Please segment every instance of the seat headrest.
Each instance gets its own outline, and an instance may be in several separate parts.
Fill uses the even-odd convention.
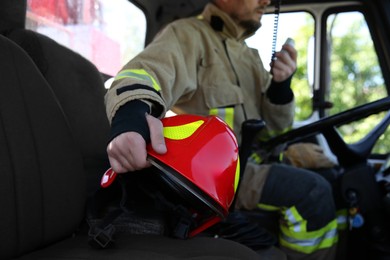
[[[1,0],[0,3],[0,33],[4,33],[2,32],[13,29],[21,28],[25,28],[26,16],[26,12],[27,4],[26,0]]]

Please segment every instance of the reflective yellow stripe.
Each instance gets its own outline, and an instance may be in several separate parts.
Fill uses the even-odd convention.
[[[337,227],[337,220],[335,219],[326,226],[316,231],[307,231],[307,222],[294,207],[287,209],[279,208],[275,206],[260,203],[256,206],[262,210],[271,211],[282,210],[285,220],[284,224],[280,225],[281,235],[280,233],[279,240],[280,244],[287,248],[289,248],[299,252],[308,253],[312,253],[318,250],[328,248],[336,244],[338,240]]]
[[[335,219],[329,223],[324,227],[318,230],[314,231],[307,231],[307,221],[303,219],[294,207],[285,211],[285,220],[287,220],[286,224],[280,226],[281,230],[280,240],[280,244],[284,246],[300,252],[307,253],[311,253],[316,251],[320,249],[328,248],[334,245],[338,241],[337,228],[337,220]]]
[[[295,232],[301,232],[306,230],[306,226],[307,222],[308,221],[304,220],[295,207],[291,207],[293,208],[286,209],[284,214],[285,218],[287,221],[290,229],[293,228],[291,229]]]
[[[284,155],[282,151],[279,155],[279,161],[282,162],[283,160],[283,155]]]
[[[209,114],[212,115],[218,116],[219,117],[228,124],[231,129],[233,129],[234,123],[234,108],[232,107],[228,107],[230,108],[218,108],[210,109],[210,110]]]
[[[240,161],[238,157],[237,163],[235,175],[234,188],[235,193],[237,191],[238,183],[239,185],[240,175]]]
[[[338,239],[337,230],[337,222],[336,219],[323,228],[313,232],[305,232],[299,235],[295,233],[289,233],[290,230],[282,229],[282,233],[280,237],[280,244],[284,246],[300,252],[307,253],[307,254],[312,253],[321,249],[329,248],[330,247],[337,243]]]
[[[259,164],[261,163],[263,159],[261,157],[258,153],[254,152],[255,153],[252,153],[248,159],[249,161]]]
[[[165,138],[176,140],[181,140],[190,137],[204,122],[203,120],[199,120],[194,122],[178,126],[168,126],[163,128],[163,133]]]
[[[280,209],[279,207],[274,206],[260,203],[256,205],[258,206],[257,207],[260,209],[267,211],[276,211]]]
[[[291,130],[292,128],[293,127],[289,127],[282,130],[278,131],[274,130],[276,131],[268,131],[259,138],[259,141],[266,141],[273,137],[280,135]]]
[[[141,80],[148,82],[149,85],[153,86],[153,87],[156,91],[160,91],[161,89],[162,88],[158,85],[156,80],[147,72],[143,69],[131,69],[127,70],[121,70],[115,78],[115,80],[117,80],[125,78],[131,78]]]
[[[341,209],[336,212],[337,218],[338,230],[346,230],[348,226],[348,210],[346,209]]]

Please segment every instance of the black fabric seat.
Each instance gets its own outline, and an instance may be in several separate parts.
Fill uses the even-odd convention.
[[[258,254],[241,245],[227,240],[208,238],[199,238],[183,241],[155,235],[129,235],[119,238],[114,249],[94,250],[87,244],[87,236],[84,231],[79,232],[80,226],[83,222],[86,199],[86,177],[83,153],[70,121],[51,87],[25,51],[5,37],[0,36],[0,68],[1,72],[0,119],[0,171],[1,175],[0,190],[0,203],[2,210],[0,217],[0,259],[73,259],[254,259],[259,258]]]
[[[68,124],[56,98],[47,83],[31,60],[23,50],[7,39],[1,36],[0,47],[1,94],[0,99],[0,158],[1,176],[0,189],[2,213],[0,215],[0,242],[1,246],[0,259],[19,255],[71,235],[77,229],[83,218],[86,197],[85,178],[81,153],[76,145]]]
[[[109,132],[109,123],[105,113],[104,100],[105,90],[103,81],[100,73],[94,65],[77,53],[61,45],[44,35],[25,29],[15,29],[6,31],[5,36],[13,41],[23,48],[32,59],[56,96],[63,110],[71,128],[72,133],[81,152],[83,157],[84,168],[87,174],[88,191],[91,193],[95,190],[100,178],[109,165],[106,152],[106,148]]]

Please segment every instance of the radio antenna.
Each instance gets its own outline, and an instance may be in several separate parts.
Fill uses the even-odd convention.
[[[279,17],[280,12],[281,0],[275,0],[275,4],[274,19],[273,33],[272,44],[272,52],[271,63],[275,60],[275,56],[277,40],[278,29]]]

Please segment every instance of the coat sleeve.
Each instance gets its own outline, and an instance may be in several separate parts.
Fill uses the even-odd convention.
[[[295,102],[294,98],[291,102],[282,105],[276,104],[271,103],[269,99],[265,96],[265,100],[263,103],[263,110],[262,117],[267,124],[266,129],[267,129],[266,136],[263,136],[263,138],[269,138],[267,137],[278,135],[290,129],[293,123],[294,116]]]
[[[263,62],[257,50],[250,49],[253,53],[252,57],[255,59],[253,64],[257,64],[254,70],[253,77],[256,81],[255,83],[256,87],[256,98],[259,99],[256,106],[257,114],[265,121],[266,125],[264,131],[261,131],[259,138],[265,140],[272,136],[280,134],[287,130],[289,130],[293,123],[295,108],[295,101],[293,95],[290,102],[279,104],[275,104],[279,102],[272,102],[277,98],[273,97],[272,100],[268,97],[268,92],[272,84],[272,76],[264,67]],[[280,93],[278,88],[275,95],[279,95]],[[247,96],[248,99],[253,98],[252,96]],[[292,81],[288,81],[288,88],[291,82]],[[273,87],[279,88],[279,86],[275,86]]]
[[[266,131],[262,131],[259,137],[263,141],[269,138],[274,136],[279,135],[291,129],[293,123],[295,112],[295,98],[293,97],[291,101],[285,104],[276,104],[272,102],[269,98],[266,93],[263,92],[261,105],[260,110],[261,117],[266,123]]]
[[[158,34],[154,41],[147,46],[143,52],[127,63],[117,75],[111,87],[108,91],[105,98],[108,117],[111,121],[119,107],[127,102],[138,99],[145,101],[150,105],[152,110],[155,109],[162,111],[159,116],[163,117],[166,111],[170,109],[181,96],[190,96],[196,89],[196,69],[198,62],[199,52],[196,46],[196,34],[189,36],[188,30],[183,30],[181,24],[173,23],[165,28],[162,32]]]

